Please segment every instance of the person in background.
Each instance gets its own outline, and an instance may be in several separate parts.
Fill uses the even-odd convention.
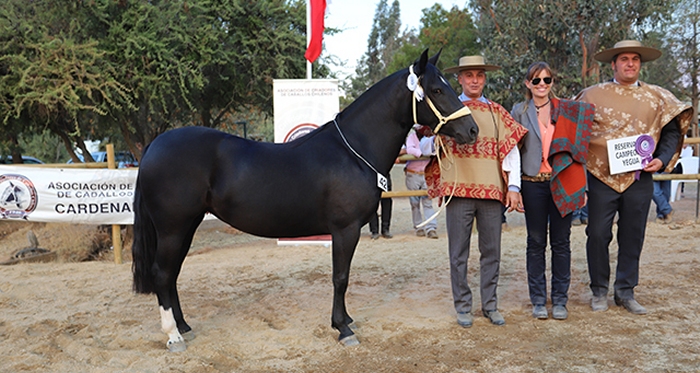
[[[659,50],[643,46],[639,41],[625,40],[593,56],[597,61],[610,64],[613,71],[613,80],[588,87],[578,94],[576,99],[596,105],[596,116],[592,127],[587,166],[588,174],[588,205],[589,219],[586,231],[587,236],[586,249],[592,295],[591,304],[592,311],[601,312],[607,310],[610,275],[610,263],[609,246],[613,236],[613,222],[617,215],[617,238],[618,250],[614,289],[614,302],[633,314],[646,314],[648,310],[635,299],[634,289],[638,285],[640,258],[644,241],[645,229],[653,192],[652,174],[662,170],[668,173],[672,170],[683,144],[682,134],[686,134],[694,109],[680,101],[668,91],[660,87],[639,81],[642,63],[655,60],[662,54]],[[655,150],[650,158],[641,163],[641,170],[611,174],[607,141],[630,137],[635,135]],[[645,147],[638,146],[639,153],[643,154]]]
[[[681,151],[680,158],[692,157],[694,151],[692,146],[686,143],[685,144],[685,139],[687,139],[687,135],[684,135],[684,145]],[[684,173],[682,164],[678,163],[674,169],[673,173],[682,174]],[[680,182],[680,193],[679,198],[683,198],[684,188],[684,182]]]
[[[582,207],[583,208],[578,209],[573,212],[572,221],[572,225],[574,226],[587,225],[588,223],[588,211],[587,204]]]
[[[387,239],[394,238],[390,231],[390,227],[392,212],[392,207],[393,203],[391,198],[381,198],[379,205],[381,209],[381,236]],[[375,240],[379,238],[379,215],[376,211],[370,219],[369,224],[371,239]],[[388,190],[390,191],[392,186],[391,177],[387,174]]]
[[[507,218],[505,212],[506,214],[507,208],[504,206],[503,205],[502,212],[502,230],[504,231],[508,229]]]
[[[433,216],[434,212],[432,204],[432,199],[427,196],[409,196],[413,225],[417,236],[425,236],[432,239],[437,239],[437,221],[435,218],[426,223],[425,227],[417,228],[426,219]],[[409,133],[406,140],[404,152],[417,158],[430,156],[435,154],[433,141],[435,136],[425,136],[425,130],[420,125],[416,125]],[[425,167],[430,160],[424,160],[410,160],[406,162],[405,170],[405,183],[408,190],[427,190],[424,174]],[[421,205],[423,209],[421,213]]]
[[[460,98],[469,109],[479,128],[479,136],[474,144],[458,144],[452,139],[440,136],[450,154],[440,153],[440,163],[436,157],[427,165],[425,173],[429,196],[443,198],[445,204],[451,281],[454,306],[457,313],[457,324],[463,327],[471,327],[473,322],[472,307],[472,295],[467,276],[471,234],[475,218],[479,238],[481,307],[483,315],[494,325],[505,325],[505,320],[497,308],[497,288],[499,275],[501,250],[502,206],[506,206],[509,211],[522,211],[520,192],[520,162],[517,144],[527,131],[500,105],[483,97],[487,71],[498,70],[498,66],[486,64],[482,56],[466,56],[459,59],[459,65],[445,69],[445,73],[456,72],[463,91]]]
[[[529,293],[533,318],[548,319],[547,301],[546,254],[548,239],[551,249],[551,288],[552,318],[564,321],[568,316],[567,303],[571,277],[571,258],[570,237],[573,212],[585,204],[586,173],[585,168],[594,109],[593,105],[556,98],[552,92],[555,76],[549,65],[544,62],[536,62],[529,66],[525,77],[526,101],[516,104],[510,114],[529,131],[521,142],[520,153],[522,168],[521,189],[527,232],[526,263]]]
[[[673,210],[670,202],[671,190],[671,180],[655,180],[653,183],[653,190],[652,199],[656,206],[656,222],[660,224],[670,224],[672,221]],[[661,172],[656,174],[662,174]]]

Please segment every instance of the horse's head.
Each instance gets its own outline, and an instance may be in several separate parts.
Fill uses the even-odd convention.
[[[426,49],[418,60],[410,67],[407,82],[409,89],[413,90],[414,120],[417,123],[430,127],[434,132],[452,137],[459,143],[475,143],[478,133],[478,127],[471,115],[469,109],[461,102],[448,82],[436,66],[440,52],[428,59],[428,50]]]

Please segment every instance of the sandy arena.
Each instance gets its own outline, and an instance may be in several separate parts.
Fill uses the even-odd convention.
[[[185,316],[197,336],[183,353],[167,352],[155,296],[135,295],[131,290],[131,262],[117,265],[109,260],[75,263],[59,262],[0,266],[0,372],[366,372],[700,372],[700,230],[695,218],[695,186],[686,187],[685,198],[674,203],[674,224],[658,225],[650,214],[636,298],[650,310],[647,316],[635,316],[613,305],[604,313],[591,313],[585,250],[585,226],[572,227],[572,285],[570,291],[569,320],[533,320],[528,298],[525,267],[525,229],[522,215],[509,214],[509,229],[504,232],[498,306],[508,322],[504,327],[493,326],[480,314],[478,288],[478,254],[473,237],[469,281],[475,291],[475,323],[469,330],[456,325],[450,290],[444,215],[440,221],[437,241],[412,235],[408,198],[394,200],[393,239],[371,240],[365,226],[353,263],[347,299],[349,314],[355,318],[361,346],[346,348],[337,343],[337,332],[330,327],[332,289],[330,248],[322,246],[278,246],[276,241],[242,234],[217,222],[206,222],[200,229],[179,278],[179,290]],[[1,261],[26,244],[26,227],[0,240]],[[44,237],[51,229],[51,224],[35,231],[43,247],[51,245]]]

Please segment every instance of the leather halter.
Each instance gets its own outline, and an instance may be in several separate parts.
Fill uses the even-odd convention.
[[[422,100],[424,97],[430,108],[439,121],[433,132],[437,134],[444,124],[451,120],[472,114],[470,110],[466,105],[446,117],[441,114],[437,109],[428,96],[423,93],[424,91],[420,83],[421,77],[417,79],[416,88],[412,90],[413,92],[413,97],[412,104],[414,124],[418,124],[417,118],[416,105],[417,102]],[[413,71],[413,65],[409,66],[410,75],[416,75]]]

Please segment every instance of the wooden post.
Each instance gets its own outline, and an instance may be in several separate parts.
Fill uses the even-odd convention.
[[[120,225],[114,224],[116,225],[112,225],[112,239],[114,254],[114,258],[115,264],[122,264],[122,249],[121,232]],[[114,148],[113,144],[107,144],[106,146],[108,169],[116,169],[116,164],[115,157]]]

